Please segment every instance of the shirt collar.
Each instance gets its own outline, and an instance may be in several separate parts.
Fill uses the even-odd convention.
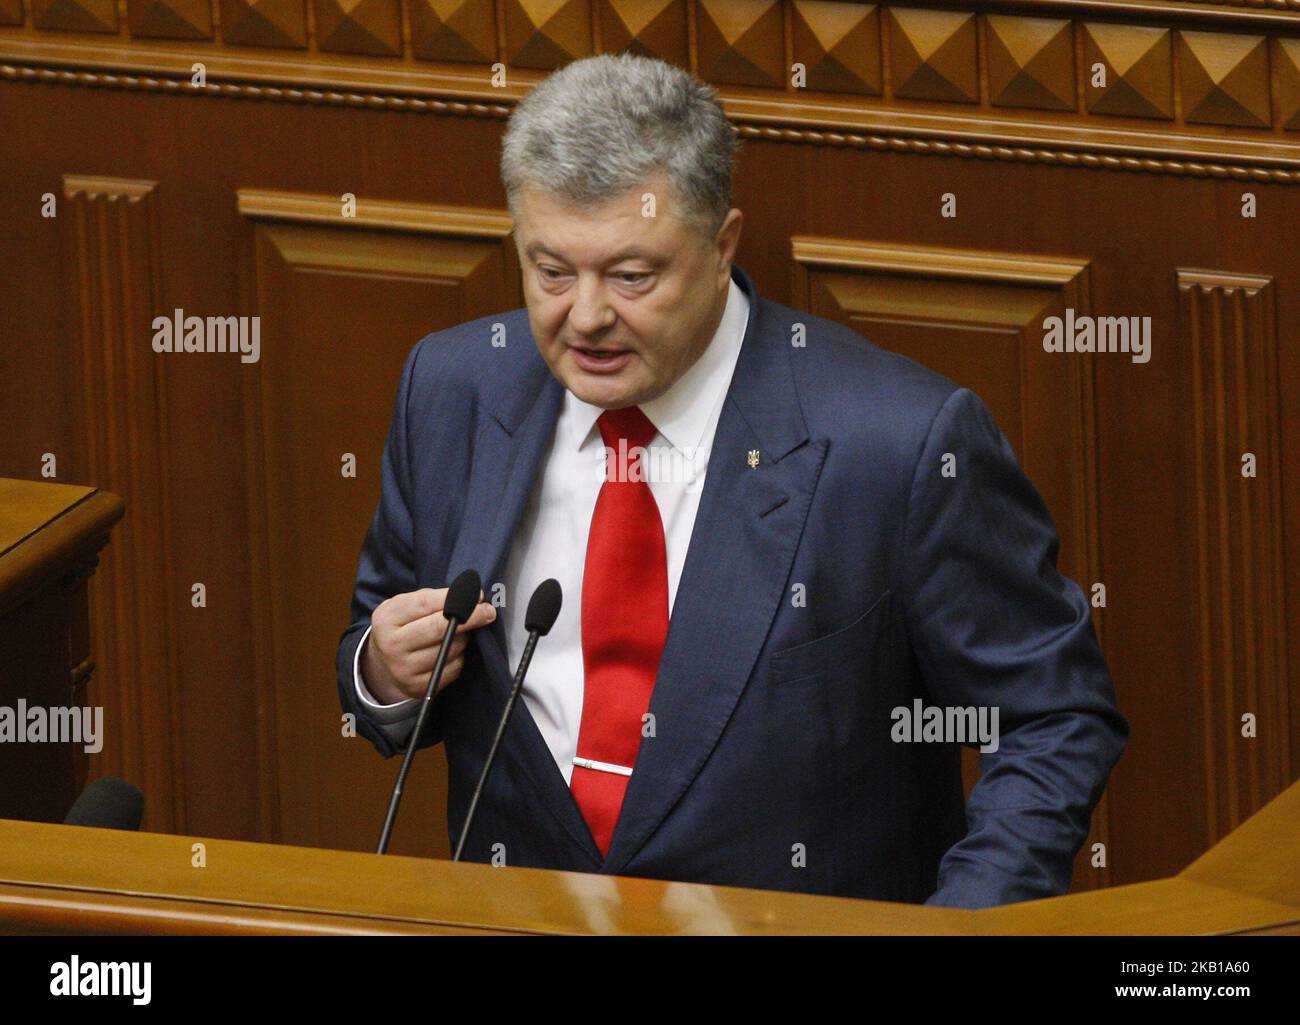
[[[693,365],[665,393],[641,405],[642,410],[669,444],[685,454],[698,448],[712,414],[728,388],[743,341],[749,310],[749,300],[733,278],[729,284],[728,297],[717,329],[709,345]],[[592,434],[602,408],[579,399],[566,389],[564,413],[569,425],[569,444],[579,450]]]

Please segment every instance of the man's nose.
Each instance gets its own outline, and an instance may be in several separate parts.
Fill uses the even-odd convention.
[[[573,301],[568,318],[571,326],[576,333],[586,336],[596,334],[609,328],[614,323],[615,314],[609,303],[604,284],[599,276],[579,275],[575,288]]]

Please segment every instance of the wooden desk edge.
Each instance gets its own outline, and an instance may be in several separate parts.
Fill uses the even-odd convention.
[[[79,500],[7,548],[0,558],[0,615],[17,606],[52,572],[64,572],[79,558],[85,558],[88,548],[96,552],[106,543],[109,530],[124,516],[125,504],[119,496],[106,491],[91,490]]]
[[[1295,862],[1300,784],[1296,784],[1182,873],[1166,879],[974,911],[592,874],[488,866],[422,859],[215,839],[203,840],[213,872],[182,867],[196,838],[83,829],[42,823],[0,822],[0,870],[0,931],[48,931],[69,923],[88,932],[201,933],[675,934],[1082,935],[1293,933],[1300,918],[1300,885],[1271,871],[1250,880],[1205,878],[1214,863],[1239,867],[1261,843],[1279,835],[1293,838],[1276,865]]]

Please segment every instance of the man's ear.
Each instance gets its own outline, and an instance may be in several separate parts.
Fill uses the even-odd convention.
[[[743,214],[739,209],[733,208],[728,213],[718,231],[714,241],[714,246],[718,256],[720,268],[725,268],[729,276],[729,268],[734,259],[737,250],[743,222]]]

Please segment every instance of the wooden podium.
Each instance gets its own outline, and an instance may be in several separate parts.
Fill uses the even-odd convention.
[[[975,911],[620,877],[485,865],[156,834],[145,834],[0,820],[0,933],[117,934],[779,934],[1300,934],[1300,786],[1296,783],[1180,874],[1165,880]]]

